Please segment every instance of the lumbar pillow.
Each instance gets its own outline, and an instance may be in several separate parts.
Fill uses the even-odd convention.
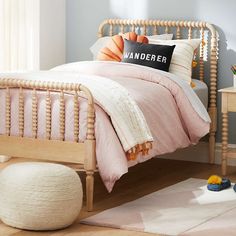
[[[90,48],[90,50],[93,56],[93,59],[96,60],[99,52],[102,48],[106,47],[106,46],[112,37],[108,36],[106,36],[98,39]],[[173,38],[173,34],[161,34],[159,35],[145,36],[149,39],[164,40],[171,40]],[[123,35],[121,32],[119,35]]]
[[[31,163],[30,162],[11,165],[2,170],[0,174],[0,219],[6,224],[17,228],[31,230],[52,230],[64,228],[72,224],[77,218],[81,210],[83,194],[81,182],[77,173],[70,168],[59,164],[41,163],[37,162]]]
[[[146,44],[135,42],[128,40],[125,39],[124,50],[122,61],[123,62],[137,64],[150,67],[161,70],[168,71],[170,65],[172,54],[174,50],[175,46],[158,45],[150,44]]]
[[[132,32],[128,32],[122,36],[120,35],[116,35],[111,38],[107,44],[106,47],[102,48],[98,54],[97,59],[97,60],[108,61],[119,61],[119,63],[122,59],[124,47],[124,39],[126,39],[137,42],[144,43],[148,43],[148,39],[143,35],[137,35],[136,33]]]
[[[154,40],[150,39],[149,43],[150,43],[158,45],[176,45],[172,58],[170,66],[169,71],[170,72],[178,76],[183,79],[190,84],[191,84],[192,70],[192,61],[194,56],[194,52],[199,46],[202,40],[198,39],[184,40]]]

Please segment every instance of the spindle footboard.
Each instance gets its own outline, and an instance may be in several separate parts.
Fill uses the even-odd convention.
[[[72,163],[77,167],[75,168],[86,172],[86,192],[87,210],[91,212],[93,208],[94,172],[97,171],[95,153],[95,133],[94,129],[95,117],[94,101],[91,93],[88,88],[80,84],[67,83],[47,82],[33,81],[14,79],[0,79],[0,89],[4,90],[5,96],[5,134],[0,134],[0,154],[3,155],[13,157],[19,157],[65,163]],[[65,102],[64,95],[69,94],[73,96],[74,122],[74,141],[69,141],[65,140]],[[60,136],[59,140],[53,140],[51,136],[51,122],[52,118],[51,103],[51,92],[57,92],[61,95],[59,100],[60,106],[59,123],[60,131],[59,129]],[[45,139],[39,138],[38,135],[38,108],[37,93],[40,91],[44,91],[46,95],[45,124],[46,122]],[[24,131],[25,127],[24,120],[24,91],[30,91],[32,98],[32,137],[24,137]],[[87,99],[87,124],[86,139],[83,143],[79,141],[79,99],[80,94]],[[11,95],[10,90],[17,89],[19,90],[18,114],[18,136],[13,136],[11,133]]]

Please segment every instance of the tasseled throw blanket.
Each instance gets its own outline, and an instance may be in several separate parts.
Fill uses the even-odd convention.
[[[134,100],[130,95],[126,88],[125,88],[116,82],[109,79],[103,78],[102,79],[98,76],[91,76],[90,74],[89,78],[84,76],[80,76],[80,80],[84,86],[90,89],[96,101],[106,112],[110,117],[115,130],[126,153],[128,159],[131,160],[136,159],[137,154],[141,152],[145,156],[148,152],[152,147],[153,138],[144,116],[142,112]]]

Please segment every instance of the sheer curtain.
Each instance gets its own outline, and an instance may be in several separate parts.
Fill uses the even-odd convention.
[[[0,0],[0,71],[9,71],[30,70],[34,70],[39,68],[39,0]]]

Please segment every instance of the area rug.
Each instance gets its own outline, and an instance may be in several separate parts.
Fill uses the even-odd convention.
[[[145,196],[134,201],[129,202],[120,206],[107,210],[83,220],[82,223],[91,225],[112,227],[115,228],[153,233],[164,235],[176,235],[207,236],[212,235],[217,236],[228,235],[226,236],[236,235],[236,194],[232,188],[218,192],[212,192],[207,190],[206,184],[206,180],[192,178]]]

